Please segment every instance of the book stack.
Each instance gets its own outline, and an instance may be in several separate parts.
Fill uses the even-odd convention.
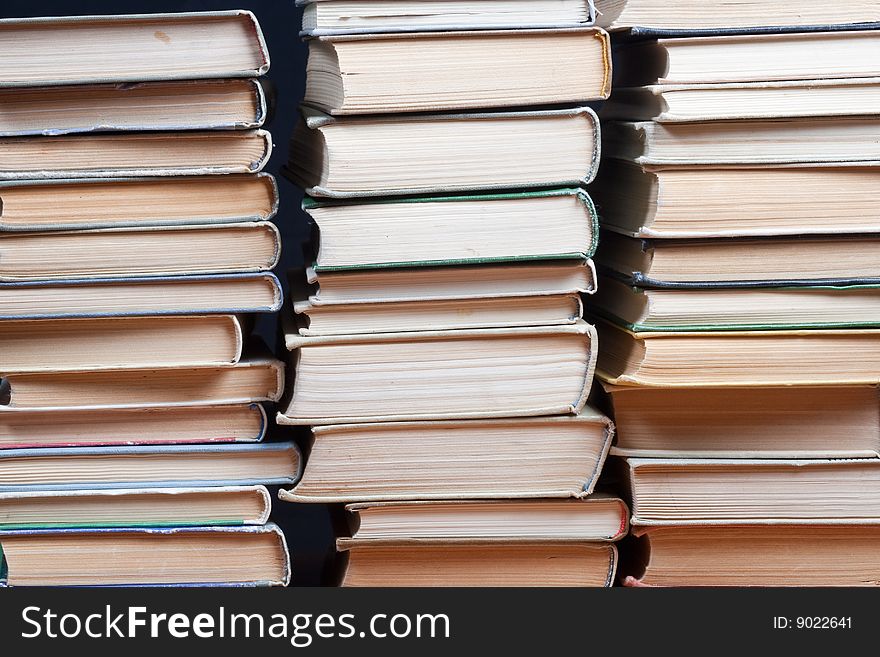
[[[877,547],[880,452],[877,386],[880,380],[880,266],[877,256],[880,123],[875,103],[880,86],[880,35],[877,8],[861,2],[827,4],[726,2],[662,3],[631,0],[598,3],[611,27],[629,29],[615,45],[615,93],[604,109],[605,161],[595,192],[605,231],[598,264],[601,282],[596,304],[602,349],[597,366],[618,428],[617,454],[632,497],[634,541],[626,582],[635,585],[874,585],[880,575]]]
[[[282,392],[283,366],[254,345],[245,348],[252,313],[272,311],[279,305],[280,287],[271,272],[279,256],[279,231],[269,222],[278,205],[274,179],[260,172],[270,152],[270,135],[259,129],[266,117],[266,100],[257,78],[268,70],[268,57],[256,17],[246,12],[0,20],[0,232],[0,579],[6,585],[279,585],[289,580],[287,548],[278,527],[267,523],[271,501],[265,484],[291,484],[297,480],[299,458],[294,444],[257,445],[266,432],[266,415],[260,403],[277,399]]]
[[[347,503],[353,528],[336,545],[345,555],[343,585],[609,585],[615,576],[617,539],[627,530],[627,511],[619,499],[590,496],[610,445],[612,426],[605,416],[585,407],[596,359],[595,330],[581,319],[580,293],[593,293],[597,216],[583,186],[595,176],[600,144],[597,116],[582,103],[607,96],[610,75],[607,33],[594,28],[590,3],[494,2],[342,2],[304,2],[304,32],[310,47],[303,118],[292,139],[290,177],[308,192],[304,207],[316,226],[307,271],[293,274],[293,308],[287,314],[286,343],[292,353],[293,384],[279,423],[312,426],[314,440],[300,485],[280,497],[298,503]]]

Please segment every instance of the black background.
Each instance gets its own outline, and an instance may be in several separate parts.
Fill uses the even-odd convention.
[[[307,48],[298,36],[302,12],[294,6],[293,0],[0,0],[0,18],[39,16],[83,15],[178,12],[247,9],[255,13],[262,27],[270,51],[271,66],[268,76],[277,92],[274,116],[267,128],[272,134],[276,147],[266,170],[278,177],[281,196],[280,210],[275,220],[281,231],[284,245],[282,259],[277,271],[282,280],[287,269],[302,265],[301,243],[307,237],[305,216],[300,209],[302,193],[278,174],[288,158],[288,144],[297,116],[297,106],[303,95]],[[317,585],[322,576],[328,576],[329,559],[333,553],[330,514],[326,507],[319,505],[294,505],[275,500],[273,520],[284,528],[293,556],[293,584],[298,585]],[[258,332],[274,347],[277,327],[277,315],[262,316],[257,325]],[[272,439],[304,439],[303,433],[278,428]],[[335,508],[336,517],[342,513]]]

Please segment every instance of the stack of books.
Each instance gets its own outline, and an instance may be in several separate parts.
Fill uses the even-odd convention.
[[[269,60],[257,20],[249,12],[0,20],[0,104],[0,377],[0,578],[7,585],[283,585],[290,577],[285,537],[267,521],[271,502],[265,484],[292,484],[298,478],[299,458],[294,444],[259,445],[267,425],[261,402],[277,400],[283,391],[283,366],[255,345],[246,347],[251,313],[276,310],[281,288],[272,273],[281,247],[277,229],[269,222],[279,204],[275,181],[260,172],[270,153],[270,136],[260,129],[266,118],[266,98],[257,78],[268,70]]]
[[[880,92],[880,35],[877,9],[865,3],[799,4],[763,3],[707,2],[697,9],[638,0],[598,4],[616,15],[610,27],[632,28],[616,45],[615,93],[603,110],[606,160],[594,191],[603,221],[603,247],[598,258],[601,284],[595,302],[602,348],[598,368],[618,429],[617,455],[632,498],[635,543],[627,583],[638,585],[858,585],[878,582],[880,437],[877,386],[880,381],[880,225],[877,218],[880,128],[876,101]],[[811,25],[843,18],[857,25]]]
[[[583,103],[608,96],[610,81],[608,34],[590,26],[594,15],[590,3],[434,2],[356,3],[323,0],[305,4],[304,33],[310,49],[303,119],[292,138],[290,177],[308,191],[304,206],[316,228],[306,271],[293,274],[293,307],[287,314],[286,343],[293,355],[293,384],[279,423],[312,426],[314,439],[301,483],[281,498],[296,502],[349,504],[353,528],[336,546],[346,554],[344,585],[607,585],[615,579],[616,541],[627,529],[627,511],[619,499],[590,497],[611,442],[612,428],[606,417],[586,407],[596,356],[595,329],[582,320],[580,294],[596,291],[592,257],[597,241],[597,212],[583,188],[596,174],[600,145],[598,119]]]

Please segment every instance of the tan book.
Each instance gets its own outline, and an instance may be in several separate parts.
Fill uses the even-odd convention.
[[[219,486],[190,488],[150,488],[37,491],[24,491],[0,493],[0,531],[19,530],[118,527],[136,528],[143,527],[264,525],[268,520],[271,504],[270,492],[263,486]]]
[[[789,525],[785,526],[752,525],[748,526],[718,526],[658,527],[635,530],[641,538],[637,561],[621,569],[625,585],[690,587],[701,586],[750,586],[757,587],[780,586],[876,586],[880,578],[880,559],[876,548],[880,535],[880,526]]]
[[[335,118],[307,108],[292,137],[288,170],[290,177],[313,196],[343,198],[408,194],[441,194],[451,192],[575,186],[591,182],[598,167],[600,143],[598,118],[590,108],[579,107],[571,109],[424,115],[402,115]]]
[[[84,178],[117,178],[121,177],[235,174],[256,173],[262,170],[271,155],[272,143],[269,133],[262,130],[236,131],[131,133],[10,138],[0,140],[0,180],[34,180]]]
[[[617,541],[628,533],[628,510],[623,501],[609,495],[595,494],[578,500],[526,500],[387,502],[358,503],[347,505],[352,529],[352,538],[337,538],[337,549],[344,549],[346,545],[359,542],[372,545],[421,545],[439,541],[462,544],[550,542]]]
[[[613,427],[609,419],[588,407],[578,416],[468,421],[455,420],[424,422],[377,423],[315,427],[308,463],[301,482],[291,491],[280,491],[280,498],[287,501],[311,503],[377,501],[555,498],[582,498],[593,492],[613,437]]]
[[[876,386],[700,388],[667,388],[636,386],[606,386],[616,424],[616,441],[611,454],[636,457],[695,458],[880,458],[880,400]]]
[[[269,70],[269,58],[262,32],[255,16],[249,11],[236,11],[100,16],[87,16],[5,19],[0,22],[0,49],[7,54],[0,65],[0,85],[12,87],[70,84],[141,82],[153,80],[257,77]]]
[[[0,382],[0,413],[6,408],[32,408],[49,409],[72,408],[214,405],[279,400],[284,386],[284,366],[282,362],[269,358],[256,357],[224,366],[176,367],[165,366],[161,368],[49,371],[7,374]]]
[[[880,383],[880,329],[838,330],[802,330],[683,332],[631,332],[605,321],[596,324],[602,346],[596,373],[604,382],[616,385],[636,385],[684,388],[798,385],[868,385]]]
[[[610,39],[604,31],[591,28],[550,29],[493,30],[320,36],[308,41],[309,55],[304,103],[333,115],[430,111],[573,104],[606,98],[610,90]],[[531,84],[534,79],[541,79],[541,85]]]
[[[286,335],[287,349],[296,352],[291,369],[293,384],[285,410],[277,418],[280,424],[313,425],[385,421],[519,417],[578,413],[583,408],[591,386],[596,353],[594,328],[581,320],[573,325],[508,329],[483,329],[337,336],[303,337],[292,328]]]
[[[341,586],[351,587],[608,587],[613,583],[617,566],[617,549],[613,543],[553,544],[499,544],[461,545],[438,542],[433,544],[398,546],[372,545],[368,541],[345,544],[347,555]]]
[[[232,223],[242,223],[246,221],[267,221],[276,215],[278,207],[278,190],[274,178],[270,174],[261,173],[254,175],[239,175],[195,177],[149,178],[120,180],[24,181],[0,183],[0,230],[5,232],[22,231],[43,231],[130,227]]]
[[[204,316],[162,316],[131,318],[125,317],[90,319],[0,321],[0,339],[2,359],[0,374],[6,375],[20,372],[60,371],[82,369],[167,367],[232,364],[241,358],[247,325],[239,317],[231,315],[208,315]]]
[[[194,406],[109,408],[15,409],[8,408],[0,414],[0,449],[77,446],[221,443],[258,442],[264,438],[268,424],[265,409],[258,403]]]
[[[128,85],[96,85],[28,88],[0,88],[0,103],[5,108],[0,120],[0,137],[70,134],[112,131],[154,131],[258,128],[265,122],[267,113],[266,99],[261,85],[253,80],[213,80],[147,83]]]
[[[287,586],[290,578],[289,555],[284,535],[276,525],[271,524],[258,527],[207,527],[152,529],[107,529],[31,532],[8,532],[0,535],[0,541],[8,568],[3,583],[8,586],[93,586],[124,585],[183,586],[194,585]]]

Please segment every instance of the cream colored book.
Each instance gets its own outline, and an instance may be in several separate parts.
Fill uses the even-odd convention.
[[[880,534],[880,526],[803,525],[795,524],[784,526],[697,526],[640,528],[634,531],[640,537],[638,553],[641,561],[621,571],[626,586],[661,586],[684,587],[706,586],[767,587],[823,586],[827,587],[860,586],[876,586],[880,578],[880,561],[876,547]]]
[[[596,324],[602,346],[597,367],[597,376],[609,384],[686,388],[797,385],[870,385],[880,383],[880,329],[828,330],[802,330],[687,332],[631,332],[605,321]]]
[[[310,40],[304,103],[333,115],[460,110],[470,109],[575,104],[606,98],[611,88],[610,37],[602,30],[591,28],[546,29],[431,32],[413,32],[320,36]],[[541,85],[532,84],[538,78]]]
[[[378,501],[557,498],[583,498],[593,492],[613,437],[613,426],[608,418],[587,407],[580,415],[574,416],[468,421],[459,420],[322,426],[316,427],[308,461],[302,480],[292,491],[280,491],[280,498],[287,501],[312,503]]]
[[[293,383],[285,409],[277,418],[280,424],[311,425],[437,419],[465,419],[575,414],[583,408],[591,386],[596,355],[595,329],[581,320],[573,325],[507,329],[485,329],[313,337],[303,337],[293,328],[286,334],[286,348],[296,352],[291,368]]]
[[[590,108],[580,107],[571,109],[453,114],[354,117],[336,118],[306,108],[292,138],[288,168],[290,177],[313,196],[344,198],[406,194],[418,194],[575,186],[592,181],[598,167],[600,142],[598,118]]]
[[[239,175],[195,177],[151,178],[116,180],[17,181],[0,183],[0,228],[3,232],[24,231],[43,231],[152,226],[242,223],[246,221],[267,221],[276,215],[278,207],[278,190],[274,178],[270,174],[261,173],[254,175]]]
[[[616,441],[610,453],[618,456],[672,458],[880,458],[880,400],[876,386],[814,386],[718,388],[665,388],[638,386],[605,386],[616,422]]]

